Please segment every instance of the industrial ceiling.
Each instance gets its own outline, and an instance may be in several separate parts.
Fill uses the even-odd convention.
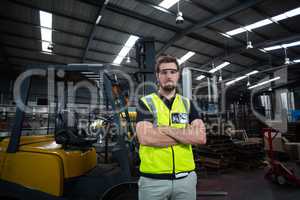
[[[287,44],[300,41],[299,28],[300,15],[296,14],[281,20],[273,20],[274,17],[300,7],[300,1],[296,0],[208,0],[181,0],[179,5],[184,18],[184,23],[180,24],[174,23],[178,9],[176,4],[168,9],[159,6],[162,0],[112,0],[108,1],[91,0],[2,0],[0,10],[0,40],[1,68],[17,69],[29,63],[49,63],[53,64],[74,63],[112,63],[131,34],[140,37],[154,37],[156,54],[164,53],[173,55],[179,58],[191,51],[196,54],[182,65],[208,70],[212,69],[212,62],[216,66],[226,61],[231,64],[222,69],[223,79],[231,79],[255,70],[260,70],[283,65],[285,57],[289,57],[291,61],[300,59],[300,45],[287,48],[287,55],[284,54],[284,48],[264,52],[264,48],[276,45]],[[53,50],[51,54],[45,54],[41,48],[42,39],[39,11],[44,11],[52,14],[52,40]],[[238,34],[231,35],[225,34],[232,30],[250,25],[265,19],[271,19],[270,24],[255,28],[245,30]],[[124,61],[118,68],[127,72],[138,70],[137,64],[134,60],[135,51],[131,49],[129,56],[133,59],[129,64]],[[247,41],[251,41],[254,48],[246,48]],[[95,23],[100,16],[101,20]]]

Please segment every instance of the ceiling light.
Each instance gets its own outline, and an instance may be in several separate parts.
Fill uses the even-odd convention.
[[[94,72],[87,71],[85,72],[80,72],[83,74],[94,74]]]
[[[299,46],[300,45],[300,41],[295,41],[297,42],[294,42],[286,44],[284,44],[280,45],[284,48],[292,47],[297,46]]]
[[[221,82],[222,80],[222,76],[220,74],[218,81]]]
[[[257,49],[260,51],[264,53],[267,53],[267,51],[263,49]]]
[[[252,49],[253,47],[252,43],[249,39],[249,34],[247,30],[246,34],[246,38],[247,44],[246,49]]]
[[[251,85],[249,80],[248,79],[247,84],[246,86],[249,87]]]
[[[287,48],[284,48],[284,53],[285,57],[284,61],[285,59],[284,64],[286,65],[291,64],[291,62],[287,55]]]
[[[216,67],[210,70],[209,72],[214,73],[219,70],[225,67],[231,63],[226,61]]]
[[[286,19],[287,17],[285,14],[285,13],[278,15],[271,18],[272,21],[276,22]]]
[[[128,54],[126,58],[126,63],[130,63],[131,61],[130,56]]]
[[[253,47],[252,43],[253,42],[249,41],[247,43],[246,49],[252,49]]]
[[[184,22],[183,13],[179,11],[177,14],[176,19],[176,24],[182,24]]]
[[[292,17],[296,16],[300,14],[300,7],[296,8],[292,10],[285,12],[285,13],[288,17]]]
[[[116,57],[113,62],[115,64],[120,64],[126,56],[135,43],[139,38],[139,37],[132,35],[131,35],[126,42],[124,46],[120,51]]]
[[[218,80],[220,83],[223,79],[222,78],[222,70],[220,70],[219,73],[219,78]]]
[[[250,31],[257,28],[265,26],[269,24],[274,23],[269,19],[266,19],[259,21],[252,24],[248,25],[244,27],[246,30]]]
[[[248,89],[252,89],[266,84],[276,80],[280,79],[280,77],[275,77],[275,78],[265,81],[262,82],[257,84],[250,87],[248,87]]]
[[[230,36],[236,35],[243,32],[248,31],[244,28],[238,28],[236,29],[235,29],[231,31],[226,32],[225,34],[229,35]]]
[[[176,20],[176,24],[182,24],[184,21],[183,14],[180,10],[180,4],[178,0],[177,5],[177,13]]]
[[[50,49],[48,49],[49,43],[44,41],[43,40],[41,44],[42,48],[42,53],[49,53],[51,56],[52,50]]]
[[[231,36],[239,34],[246,31],[250,31],[254,29],[268,25],[274,23],[272,22],[277,22],[282,20],[287,19],[287,18],[296,16],[300,14],[300,7],[299,7],[295,9],[294,9],[270,18],[271,19],[266,18],[268,19],[261,20],[259,21],[246,26],[242,27],[226,32],[226,34]]]
[[[287,57],[286,56],[284,64],[286,65],[291,64],[291,62],[289,58]]]
[[[44,52],[51,53],[53,49],[52,38],[52,14],[47,12],[41,11],[39,11],[40,22],[41,32],[41,38],[42,42],[41,44],[42,48],[42,52]]]
[[[246,49],[252,49],[253,47],[252,42],[251,41],[247,41],[247,44]]]
[[[298,60],[293,60],[293,63],[299,63],[300,61],[300,59],[296,59]]]
[[[277,15],[271,18],[272,20],[276,22],[292,17],[296,16],[300,14],[300,7],[299,7],[297,8],[296,8],[292,10],[286,12],[282,14]]]
[[[282,46],[281,45],[277,45],[275,46],[274,46],[263,48],[263,50],[268,51],[270,51],[282,48]]]
[[[180,65],[185,62],[193,56],[195,55],[195,52],[191,51],[190,51],[185,54],[185,55],[178,59],[178,64]]]
[[[196,77],[196,80],[201,80],[206,77],[203,75],[199,75],[201,76]]]
[[[249,76],[255,74],[259,72],[258,70],[253,70],[255,71],[252,71],[246,74],[246,76]]]
[[[221,32],[219,33],[225,37],[229,38],[233,38],[231,36],[225,33],[221,33]]]
[[[99,15],[96,20],[96,24],[98,25],[102,17],[103,16]]]
[[[290,58],[284,58],[284,64],[287,65],[291,64]]]
[[[246,78],[259,72],[260,71],[255,70],[253,71],[252,71],[242,76],[236,78],[230,81],[225,84],[227,86],[231,85],[237,82]]]
[[[296,42],[287,43],[279,45],[272,46],[264,48],[265,51],[269,51],[276,50],[278,49],[291,47],[298,46],[300,45],[300,41],[296,41]]]
[[[167,9],[168,9],[177,3],[179,0],[163,0],[159,5],[159,6],[164,8]]]
[[[210,73],[214,73],[219,70],[220,70],[230,64],[231,63],[226,61],[216,67],[214,69],[214,64],[211,65],[213,65],[213,69],[209,70]],[[196,77],[196,80],[201,80],[206,77],[203,75],[199,75],[201,76]]]
[[[247,81],[247,85],[245,86],[249,87],[251,85],[250,82],[250,78],[251,77],[247,76],[248,80]]]
[[[234,80],[228,82],[227,81],[225,85],[228,86],[233,84],[241,80],[246,78],[247,77],[245,74],[244,76],[240,76],[240,77],[234,79]]]

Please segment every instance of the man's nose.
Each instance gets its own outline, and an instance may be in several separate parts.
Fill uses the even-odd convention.
[[[167,78],[171,78],[172,77],[172,73],[171,72],[167,72],[166,76],[167,74]]]

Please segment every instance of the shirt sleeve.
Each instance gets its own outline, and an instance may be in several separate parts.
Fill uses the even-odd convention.
[[[189,122],[190,124],[193,120],[197,119],[200,119],[200,116],[193,102],[194,101],[190,101],[190,109],[189,118]]]
[[[137,122],[144,121],[148,121],[152,123],[153,123],[153,118],[154,120],[153,114],[149,111],[147,107],[141,99],[140,98],[136,107],[137,113],[136,123]]]

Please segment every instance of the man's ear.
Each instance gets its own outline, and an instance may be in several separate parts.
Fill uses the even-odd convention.
[[[159,85],[159,73],[154,74],[156,75],[156,84]]]
[[[156,77],[156,81],[160,80],[159,79],[159,73],[155,73]]]

